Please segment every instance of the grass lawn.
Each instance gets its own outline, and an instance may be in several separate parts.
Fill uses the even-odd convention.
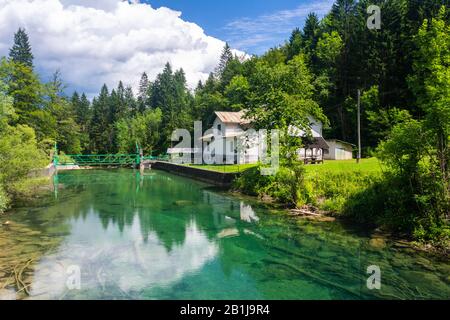
[[[257,166],[257,164],[239,164],[241,165],[235,164],[237,165],[191,165],[189,166],[194,167],[212,171],[222,172],[227,173],[232,173],[241,172],[251,168]]]
[[[306,172],[308,173],[319,172],[317,173],[330,171],[337,172],[356,171],[373,172],[377,172],[381,171],[381,168],[379,160],[375,158],[370,158],[368,159],[362,159],[360,164],[356,164],[356,160],[327,160],[324,164],[310,165],[305,165]],[[229,173],[240,172],[244,171],[257,165],[255,164],[242,164],[240,165],[192,165],[190,166],[208,170]]]
[[[314,165],[306,165],[305,168],[307,173],[317,172],[317,173],[330,171],[335,172],[363,171],[366,172],[381,172],[381,166],[380,161],[376,158],[369,158],[367,159],[362,159],[359,164],[356,163],[356,159],[352,160],[329,160],[324,162],[324,164]]]

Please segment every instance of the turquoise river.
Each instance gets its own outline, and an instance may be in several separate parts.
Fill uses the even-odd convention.
[[[0,291],[0,299],[323,299],[450,299],[450,265],[448,260],[414,250],[402,242],[375,238],[363,229],[336,221],[317,221],[291,217],[284,211],[272,209],[252,199],[221,191],[203,183],[157,171],[147,171],[143,174],[132,169],[60,172],[54,179],[54,186],[32,201],[24,203],[0,218]],[[381,288],[370,290],[367,285],[369,266],[377,266],[381,272],[380,279]]]

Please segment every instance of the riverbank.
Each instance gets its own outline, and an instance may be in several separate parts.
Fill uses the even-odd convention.
[[[363,224],[359,223],[350,217],[331,211],[325,211],[311,205],[306,205],[299,209],[294,209],[290,208],[285,204],[278,202],[272,197],[265,195],[261,197],[247,194],[235,188],[228,191],[235,197],[247,200],[257,199],[259,202],[271,209],[272,213],[285,215],[290,218],[293,224],[303,221],[334,223],[334,222],[350,226],[354,225],[363,228],[370,234],[371,240],[369,243],[373,248],[385,248],[389,241],[398,247],[413,250],[418,253],[423,253],[434,256],[440,259],[450,260],[450,246],[439,243],[424,242],[416,241],[406,234],[402,233],[396,234],[391,231],[372,225]]]
[[[329,166],[305,166],[300,169],[299,177],[294,178],[292,170],[282,167],[276,176],[261,176],[258,167],[248,169],[236,179],[234,186],[235,190],[284,207],[289,209],[296,208],[311,207],[327,216],[342,218],[364,226],[370,230],[381,230],[385,233],[404,238],[423,250],[432,251],[449,256],[450,247],[450,227],[443,221],[441,225],[431,229],[423,229],[418,221],[422,217],[409,207],[416,200],[403,189],[403,185],[396,178],[384,173],[381,166],[374,158],[359,165],[354,162],[328,162]]]

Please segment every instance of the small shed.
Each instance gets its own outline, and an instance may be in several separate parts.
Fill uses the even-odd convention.
[[[324,155],[324,159],[329,160],[349,160],[353,159],[353,151],[356,146],[354,144],[340,140],[336,139],[328,139],[326,141],[329,147],[328,152],[325,151]]]
[[[305,162],[305,164],[312,163],[323,163],[324,158],[324,154],[329,150],[329,146],[323,137],[319,136],[320,137],[305,138],[303,142],[304,143],[304,147],[298,150],[298,154],[299,158]]]

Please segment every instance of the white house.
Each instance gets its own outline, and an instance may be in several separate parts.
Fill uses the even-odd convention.
[[[233,164],[256,163],[258,160],[259,149],[258,148],[258,133],[254,131],[252,132],[246,130],[251,129],[250,120],[244,118],[244,111],[238,112],[215,112],[216,118],[212,126],[201,139],[204,143],[204,149],[207,151],[204,157],[205,162],[211,162],[211,159],[208,159],[208,153],[210,158],[214,158],[216,164]]]
[[[240,110],[239,112],[215,112],[216,118],[212,127],[201,139],[204,143],[204,147],[209,154],[204,161],[212,163],[213,158],[217,164],[239,164],[254,163],[258,162],[259,154],[259,147],[264,148],[264,143],[259,144],[259,133],[252,129],[250,120],[244,118],[245,112]],[[299,158],[307,162],[319,162],[323,161],[323,155],[328,146],[322,136],[322,132],[323,126],[321,122],[309,117],[311,124],[311,132],[312,136],[307,143],[306,146],[298,151]],[[292,135],[304,137],[305,133],[301,130],[294,128],[290,130]]]
[[[356,146],[352,144],[347,142],[335,139],[327,139],[326,141],[329,147],[328,152],[325,152],[324,157],[324,159],[329,160],[349,160],[353,159],[353,151],[355,147]]]

